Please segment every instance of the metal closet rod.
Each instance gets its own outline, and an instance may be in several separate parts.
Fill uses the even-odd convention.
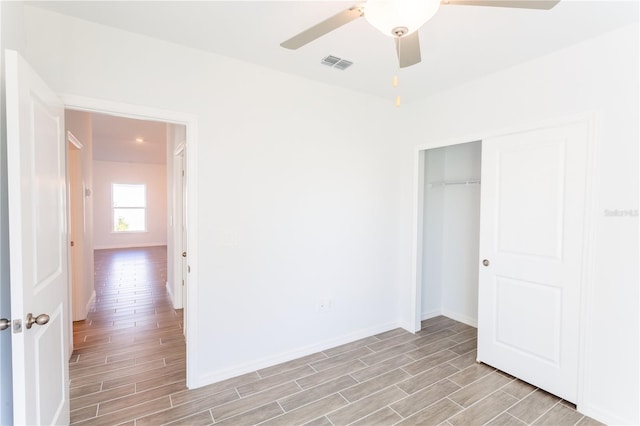
[[[440,186],[445,187],[443,186],[456,185],[480,185],[482,181],[478,180],[466,180],[464,181],[444,181],[429,183],[429,187]]]

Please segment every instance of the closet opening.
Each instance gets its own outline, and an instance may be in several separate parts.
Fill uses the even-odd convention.
[[[474,327],[478,326],[478,291],[480,215],[481,140],[420,151],[419,171],[420,187],[418,215],[417,292],[416,302],[420,321],[442,315]]]

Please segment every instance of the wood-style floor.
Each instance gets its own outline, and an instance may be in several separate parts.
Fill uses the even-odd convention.
[[[229,425],[431,425],[594,425],[600,424],[576,411],[573,405],[486,365],[476,363],[476,329],[445,317],[432,318],[423,322],[421,331],[416,335],[397,329],[198,389],[188,391],[185,386],[185,346],[182,331],[182,313],[172,308],[166,292],[166,247],[95,251],[96,304],[86,321],[74,323],[74,351],[70,364],[71,423],[78,424],[116,425],[154,425],[167,424],[200,425],[220,424]]]

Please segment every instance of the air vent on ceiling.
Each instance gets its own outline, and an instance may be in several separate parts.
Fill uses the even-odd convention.
[[[322,65],[323,64],[337,69],[344,70],[354,64],[353,62],[337,57],[330,55],[321,60]]]

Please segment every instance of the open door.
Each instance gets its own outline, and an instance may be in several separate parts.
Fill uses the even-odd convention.
[[[583,262],[588,146],[588,123],[576,123],[483,140],[482,166],[479,298],[478,360],[493,366],[569,401],[576,402],[578,389],[579,333],[579,319]]]
[[[87,314],[86,303],[87,297],[84,293],[82,282],[84,274],[83,254],[84,246],[84,195],[82,179],[82,161],[81,154],[82,144],[71,132],[67,131],[68,149],[68,179],[70,250],[70,286],[72,294],[70,300],[72,321],[85,320]]]
[[[21,57],[15,51],[6,51],[6,78],[8,187],[12,332],[14,424],[69,424],[68,363],[69,325],[68,306],[68,236],[66,212],[66,141],[64,135],[64,113],[62,103]]]
[[[186,331],[187,325],[186,318],[188,295],[188,275],[187,240],[187,210],[186,212],[187,200],[186,171],[186,145],[180,155],[180,163],[182,171],[182,176],[181,207],[182,211],[181,218],[181,233],[182,237],[180,242],[182,250],[182,261],[181,265],[182,277],[182,292],[183,314],[183,333],[186,339],[187,334]]]

